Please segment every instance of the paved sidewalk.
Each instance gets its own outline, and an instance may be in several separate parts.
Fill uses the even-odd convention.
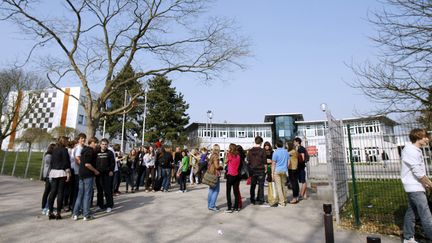
[[[111,213],[96,213],[96,219],[87,222],[82,220],[74,221],[70,218],[69,213],[63,213],[63,220],[48,220],[47,216],[41,216],[40,201],[44,186],[42,182],[19,179],[7,176],[0,176],[0,242],[178,242],[324,242],[324,230],[322,220],[322,201],[307,199],[296,205],[289,205],[283,208],[270,208],[252,205],[248,204],[249,188],[242,180],[241,188],[245,208],[238,213],[227,214],[223,212],[226,208],[225,183],[221,183],[221,191],[218,198],[217,204],[222,210],[217,213],[212,212],[207,209],[207,187],[203,185],[193,187],[186,193],[167,192],[146,193],[142,191],[134,194],[123,194],[114,198],[115,206]],[[335,242],[366,242],[366,235],[359,233],[335,228]],[[402,242],[394,237],[381,236],[382,242]]]

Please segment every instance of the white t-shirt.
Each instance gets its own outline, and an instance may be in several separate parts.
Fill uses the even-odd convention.
[[[81,152],[83,148],[83,146],[82,145],[78,145],[74,148],[73,155],[74,156],[72,156],[75,161],[74,174],[77,175],[79,174],[79,166],[77,162],[76,164],[76,159],[77,157],[81,157]]]

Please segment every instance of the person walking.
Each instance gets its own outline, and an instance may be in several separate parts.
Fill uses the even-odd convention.
[[[264,188],[265,172],[265,168],[267,161],[266,155],[264,150],[261,146],[264,140],[258,135],[255,139],[255,145],[249,151],[247,155],[247,159],[250,169],[251,176],[250,195],[250,202],[255,205],[256,204],[262,205],[264,202]],[[255,190],[258,183],[258,193],[255,198]]]
[[[83,216],[85,221],[93,219],[90,209],[92,197],[94,178],[95,176],[99,175],[99,171],[95,169],[96,163],[96,147],[98,143],[98,138],[93,137],[88,140],[88,146],[84,146],[81,151],[80,156],[79,179],[79,188],[76,202],[75,203],[72,217],[74,221],[78,219],[79,214],[82,209]]]
[[[277,148],[274,152],[272,158],[272,177],[275,184],[276,189],[277,193],[277,201],[279,202],[279,206],[286,207],[286,199],[287,201],[286,194],[286,175],[288,168],[289,155],[287,150],[283,148],[283,143],[279,139],[276,143]]]
[[[211,155],[208,164],[209,164],[207,169],[208,173],[212,173],[210,174],[215,175],[218,177],[215,187],[209,187],[208,195],[207,202],[208,200],[208,204],[207,206],[209,210],[216,212],[220,210],[216,207],[216,203],[217,199],[220,189],[220,180],[221,170],[224,168],[219,164],[220,158],[220,147],[218,144],[214,144],[212,150]]]
[[[432,189],[432,183],[426,174],[426,167],[421,149],[429,144],[429,137],[425,129],[412,129],[409,135],[410,143],[405,146],[402,152],[401,180],[405,191],[408,197],[408,208],[404,217],[403,232],[404,243],[413,243],[418,242],[414,240],[416,219],[419,218],[425,234],[429,241],[432,241],[432,215],[429,206],[426,191]]]
[[[231,143],[229,147],[226,159],[227,167],[227,174],[226,191],[227,205],[228,209],[226,211],[227,213],[231,213],[234,211],[239,211],[239,207],[238,203],[239,199],[238,197],[240,193],[239,192],[239,182],[240,184],[239,176],[240,156],[238,152],[235,144]],[[231,188],[234,192],[234,207],[232,207],[231,194]]]
[[[68,144],[68,137],[63,136],[58,139],[58,142],[52,153],[51,166],[49,176],[51,185],[51,189],[48,200],[49,206],[49,219],[62,219],[61,215],[61,211],[63,207],[63,203],[64,189],[65,183],[69,181],[71,176],[70,167],[70,160],[68,150],[65,148]],[[57,197],[57,212],[58,213],[54,214],[54,202]]]

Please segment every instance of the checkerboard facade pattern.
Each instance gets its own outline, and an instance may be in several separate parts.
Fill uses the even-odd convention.
[[[22,122],[24,129],[31,128],[40,128],[45,130],[49,130],[53,128],[53,120],[55,108],[57,92],[55,91],[46,91],[39,94],[33,110],[32,112],[28,113],[25,117]]]

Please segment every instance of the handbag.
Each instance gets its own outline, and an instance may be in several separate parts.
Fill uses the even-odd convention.
[[[212,174],[207,171],[206,170],[206,174],[205,172],[202,182],[202,183],[207,185],[211,187],[215,187],[217,183],[218,179],[218,177],[216,175]]]

